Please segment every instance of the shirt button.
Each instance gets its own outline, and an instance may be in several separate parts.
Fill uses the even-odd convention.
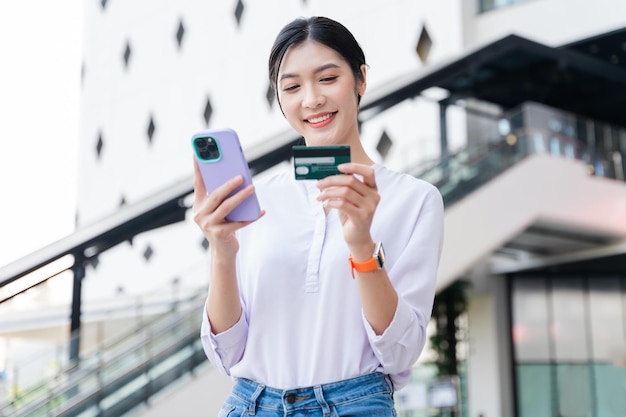
[[[285,399],[288,404],[294,404],[296,401],[296,395],[294,394],[288,394]]]

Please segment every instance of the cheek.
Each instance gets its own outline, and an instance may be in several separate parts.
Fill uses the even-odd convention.
[[[292,116],[297,109],[297,105],[293,95],[279,95],[278,97],[281,108],[286,117]]]

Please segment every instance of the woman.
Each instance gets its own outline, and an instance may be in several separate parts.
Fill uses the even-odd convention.
[[[442,242],[443,204],[438,190],[430,184],[375,163],[365,152],[360,140],[357,117],[359,101],[365,92],[367,68],[362,50],[350,32],[338,22],[320,16],[292,21],[278,34],[269,58],[269,74],[282,112],[292,128],[304,137],[307,146],[350,145],[352,161],[339,167],[342,174],[316,180],[296,181],[291,170],[256,185],[256,191],[264,211],[254,222],[225,222],[225,216],[255,190],[250,186],[229,198],[224,198],[243,181],[237,176],[207,197],[196,165],[194,218],[210,242],[211,276],[201,335],[206,354],[216,367],[237,380],[219,415],[297,416],[308,415],[394,416],[393,391],[405,385],[426,340],[426,327],[432,310],[436,273]]]

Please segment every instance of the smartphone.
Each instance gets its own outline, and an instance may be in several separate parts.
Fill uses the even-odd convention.
[[[342,174],[337,168],[339,164],[350,162],[350,146],[346,145],[335,145],[331,146],[292,146],[295,180],[321,179],[331,175]]]
[[[240,175],[244,178],[244,182],[228,196],[234,194],[248,185],[253,183],[248,164],[246,160],[237,134],[233,129],[223,129],[198,132],[192,136],[192,146],[199,166],[202,179],[208,194],[233,177]],[[226,217],[226,221],[248,221],[257,219],[261,212],[259,203],[256,194],[252,194],[231,211]]]

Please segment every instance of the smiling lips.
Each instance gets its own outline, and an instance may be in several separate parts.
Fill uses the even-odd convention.
[[[304,121],[314,128],[320,128],[324,127],[330,123],[333,119],[337,112],[330,113],[326,113],[318,115],[314,115],[314,116],[304,120]]]

